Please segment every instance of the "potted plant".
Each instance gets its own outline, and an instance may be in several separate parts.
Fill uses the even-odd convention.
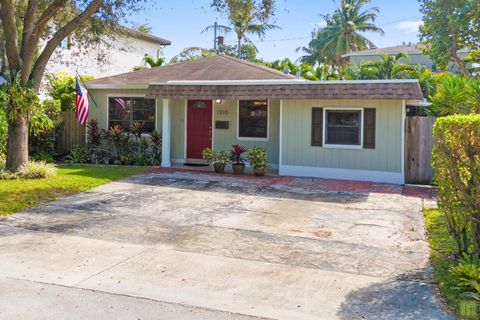
[[[254,174],[257,176],[263,176],[265,175],[265,171],[270,168],[270,166],[267,159],[267,153],[265,149],[258,147],[250,147],[247,154],[247,159],[253,168]]]
[[[237,174],[243,174],[245,167],[244,159],[241,155],[246,152],[247,148],[243,146],[236,144],[232,146],[231,152],[232,168],[234,173]]]
[[[223,173],[226,166],[230,163],[230,159],[227,153],[223,150],[218,152],[214,151],[210,148],[205,148],[202,152],[203,159],[205,159],[209,165],[213,165],[214,169],[216,173]]]

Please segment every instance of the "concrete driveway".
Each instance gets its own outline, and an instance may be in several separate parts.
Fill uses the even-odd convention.
[[[171,170],[133,177],[107,185],[0,220],[0,319],[255,319],[260,317],[277,319],[447,319],[433,287],[428,265],[428,248],[421,210],[428,199],[406,195],[402,186],[342,182],[301,178],[240,178]]]

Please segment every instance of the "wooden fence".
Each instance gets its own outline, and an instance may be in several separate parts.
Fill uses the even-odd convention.
[[[436,118],[432,117],[411,116],[406,118],[405,135],[405,177],[406,183],[417,184],[430,184],[434,174],[431,163],[432,159],[433,141],[433,126]]]
[[[85,145],[86,127],[79,124],[76,118],[74,110],[71,112],[62,112],[61,116],[63,123],[59,131],[59,134],[57,138],[56,143],[55,149],[57,154],[64,156],[68,154],[73,145]]]

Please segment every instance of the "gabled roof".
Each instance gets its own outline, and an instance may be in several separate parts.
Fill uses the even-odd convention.
[[[162,45],[170,45],[171,41],[162,38],[136,30],[128,28],[123,26],[119,26],[120,32],[121,33],[125,34],[130,37],[140,39],[157,44]]]
[[[263,80],[296,79],[295,77],[276,70],[246,61],[223,55],[218,55],[197,60],[174,64],[112,76],[98,79],[87,82],[87,87],[105,86],[112,85],[147,85],[151,83],[155,83],[173,81],[187,81],[220,80],[232,81],[245,80]]]

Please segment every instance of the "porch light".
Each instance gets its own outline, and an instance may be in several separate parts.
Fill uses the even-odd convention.
[[[223,100],[219,99],[215,100],[215,103],[218,104],[222,104],[223,102]]]

